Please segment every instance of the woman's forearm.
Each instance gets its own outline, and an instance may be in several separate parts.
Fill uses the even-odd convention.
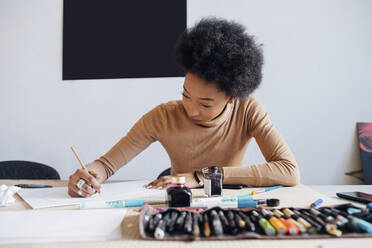
[[[283,161],[274,161],[263,164],[254,165],[250,166],[234,167],[224,167],[223,170],[224,177],[223,182],[225,184],[243,184],[251,186],[268,186],[279,185],[294,186],[299,183],[300,175],[297,165],[295,161],[281,160]]]

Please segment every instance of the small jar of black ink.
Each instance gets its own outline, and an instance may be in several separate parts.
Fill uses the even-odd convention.
[[[167,187],[168,206],[171,207],[189,207],[192,199],[192,194],[191,190],[187,187],[185,185],[185,177],[172,177],[172,186],[168,188]]]

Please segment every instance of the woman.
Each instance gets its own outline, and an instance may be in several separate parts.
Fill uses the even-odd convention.
[[[153,142],[159,141],[166,150],[171,160],[171,175],[186,176],[186,185],[191,188],[199,186],[198,180],[203,182],[202,167],[219,166],[223,173],[223,184],[244,184],[254,186],[284,185],[293,186],[299,182],[299,172],[294,157],[286,143],[271,122],[266,112],[260,104],[251,94],[259,86],[262,76],[263,54],[251,35],[246,34],[243,26],[237,23],[215,18],[208,18],[202,20],[190,29],[186,29],[179,39],[176,46],[176,60],[186,74],[183,86],[182,101],[172,101],[158,106],[143,116],[120,141],[103,156],[87,166],[89,172],[79,169],[70,177],[68,193],[72,196],[89,196],[100,190],[100,184]],[[249,166],[241,166],[245,151],[252,137],[254,137],[267,163]],[[170,184],[170,177],[163,177],[150,183],[147,188],[167,188]],[[77,183],[82,179],[86,180],[80,191]]]

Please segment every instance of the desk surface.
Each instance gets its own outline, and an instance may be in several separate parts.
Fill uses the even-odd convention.
[[[191,248],[214,247],[212,248],[225,247],[240,247],[244,246],[255,247],[299,247],[303,248],[308,247],[370,247],[372,242],[371,238],[335,239],[290,240],[247,240],[225,241],[196,241],[192,242],[174,241],[149,241],[141,240],[138,230],[138,213],[131,209],[123,222],[123,240],[115,240],[95,242],[73,242],[51,243],[27,244],[8,245],[0,247],[61,247],[87,247],[91,248],[106,247],[139,247],[143,248],[148,247],[154,248],[159,247],[180,247],[186,245]],[[300,185],[300,186],[288,188],[287,190],[312,193],[314,197],[322,196],[325,200],[325,204],[343,203],[348,201],[336,197],[335,193],[345,191],[361,191],[372,194],[372,186],[368,185],[314,185],[306,186]],[[0,184],[13,185],[19,183],[37,183],[50,184],[54,186],[67,186],[67,181],[42,180],[35,181],[29,180],[0,180]],[[0,208],[0,211],[18,211],[32,209],[16,194],[17,200],[15,204],[7,207]],[[71,206],[65,207],[48,208],[57,210],[64,209],[76,209],[76,207]],[[293,198],[289,199],[280,199],[285,204],[289,204],[293,202]],[[223,191],[228,195],[236,194],[236,191]],[[266,192],[264,197],[273,197],[269,194],[274,194],[274,191],[270,192]],[[193,190],[193,194],[198,194],[201,190]],[[297,199],[302,198],[298,195]],[[318,193],[312,191],[317,191]]]

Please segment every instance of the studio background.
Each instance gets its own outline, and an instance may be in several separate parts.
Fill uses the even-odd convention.
[[[359,180],[343,175],[347,171],[361,168],[355,122],[371,122],[372,103],[371,98],[372,86],[370,74],[372,70],[372,2],[367,0],[283,0],[279,1],[245,0],[188,0],[187,17],[188,26],[192,25],[203,17],[211,15],[235,20],[245,25],[249,33],[254,34],[259,42],[264,44],[265,65],[263,83],[254,94],[267,110],[274,124],[285,138],[295,156],[301,170],[301,184],[361,184]],[[32,160],[50,165],[58,170],[64,180],[80,167],[69,148],[73,144],[85,162],[90,162],[108,151],[131,127],[142,115],[162,102],[181,98],[183,78],[158,78],[62,81],[62,28],[63,0],[0,0],[0,160]],[[111,179],[151,179],[170,166],[168,156],[159,143],[155,143],[115,174]],[[265,161],[253,139],[244,159],[245,166]]]

